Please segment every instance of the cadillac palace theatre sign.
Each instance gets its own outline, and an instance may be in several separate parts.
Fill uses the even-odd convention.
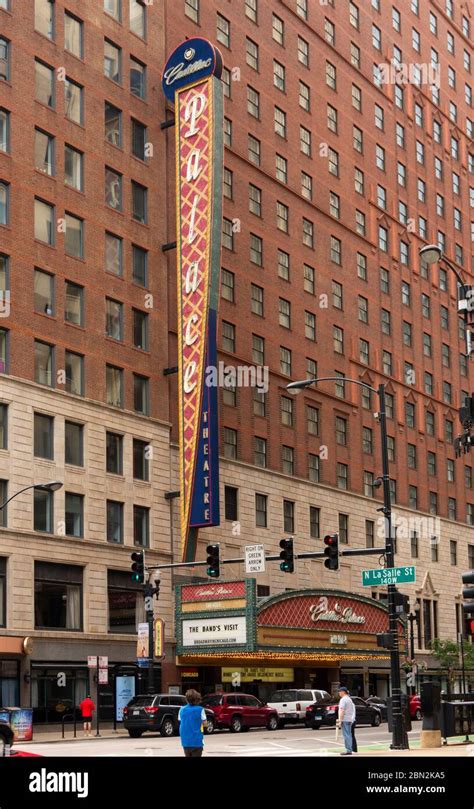
[[[185,41],[170,56],[164,69],[162,82],[165,95],[175,106],[176,135],[176,173],[179,387],[180,490],[182,561],[192,561],[195,557],[198,528],[219,525],[218,412],[217,388],[205,385],[206,368],[217,364],[217,308],[220,265],[222,214],[223,112],[222,59],[220,52],[205,39],[196,38]]]

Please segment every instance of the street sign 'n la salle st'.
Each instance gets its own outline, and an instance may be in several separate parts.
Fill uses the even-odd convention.
[[[372,586],[395,585],[399,583],[414,583],[416,580],[416,566],[401,566],[392,568],[368,570],[362,571],[362,582],[363,586]]]

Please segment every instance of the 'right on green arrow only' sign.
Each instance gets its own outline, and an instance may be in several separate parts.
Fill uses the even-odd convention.
[[[372,586],[395,585],[402,583],[414,583],[416,580],[416,566],[402,566],[385,569],[375,569],[362,571],[362,582],[363,586]]]

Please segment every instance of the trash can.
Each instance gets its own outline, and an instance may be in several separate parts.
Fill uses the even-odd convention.
[[[411,720],[409,708],[409,697],[403,693],[401,695],[401,709],[402,713],[404,730],[407,732],[411,731]],[[389,732],[393,732],[393,719],[392,710],[393,698],[389,697],[387,700],[387,708],[388,730]]]

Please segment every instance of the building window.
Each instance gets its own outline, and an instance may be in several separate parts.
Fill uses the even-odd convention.
[[[222,320],[222,349],[235,354],[236,337],[235,339],[235,328],[234,324]]]
[[[83,425],[68,421],[67,421],[65,423],[65,463],[77,466],[83,466]]]
[[[260,165],[260,159],[261,145],[259,140],[253,136],[249,134],[248,137],[248,157],[251,162],[258,166]]]
[[[199,23],[199,0],[185,0],[185,15],[187,16],[196,23]]]
[[[308,478],[313,482],[319,483],[320,479],[320,461],[319,456],[311,453],[308,456]]]
[[[117,83],[121,83],[122,78],[121,73],[121,58],[122,54],[121,49],[110,41],[106,39],[104,41],[104,75],[108,78]]]
[[[149,393],[149,378],[137,374],[133,374],[133,395],[134,409],[135,411],[144,415],[149,415],[150,410]]]
[[[132,213],[133,219],[143,224],[147,224],[147,195],[148,189],[133,180],[131,184],[132,188]]]
[[[123,407],[123,369],[121,369],[111,365],[106,365],[106,401],[108,405],[119,407]]]
[[[110,168],[106,167],[105,170],[105,201],[107,205],[116,210],[122,210],[122,175]]]
[[[83,153],[66,144],[65,143],[64,164],[64,180],[65,184],[79,191],[83,191]]]
[[[66,375],[65,390],[76,395],[84,395],[84,358],[82,355],[69,351],[65,351],[65,369]]]
[[[35,619],[35,629],[50,629],[78,631],[82,631],[82,605],[83,583],[83,571],[82,567],[63,564],[55,564],[48,562],[34,562],[34,581],[35,599],[34,603]]]
[[[282,451],[281,455],[282,461],[282,473],[289,475],[294,475],[294,448],[286,446],[282,446]]]
[[[298,36],[297,45],[297,51],[298,61],[306,67],[309,67],[309,44],[302,37]]]
[[[54,108],[55,102],[54,69],[35,58],[35,97],[37,101],[51,108]],[[8,79],[8,44],[5,39],[0,39],[0,78]],[[1,55],[6,53],[6,57]]]
[[[34,307],[36,312],[49,315],[54,315],[54,277],[48,273],[36,269],[34,272]]]
[[[106,469],[107,473],[122,475],[123,473],[123,436],[112,432],[106,432]]]
[[[138,625],[145,617],[142,585],[132,583],[129,573],[107,570],[108,586],[108,629],[109,633],[136,634]]]
[[[370,520],[365,520],[365,526],[366,548],[375,548],[375,523]]]
[[[65,113],[67,118],[72,121],[79,124],[83,124],[83,88],[79,84],[68,78],[66,78],[64,83],[65,97]]]
[[[8,405],[6,404],[0,403],[0,449],[6,450],[8,447]]]
[[[286,138],[286,113],[279,108],[275,106],[274,111],[274,132],[283,138]]]
[[[418,540],[418,536],[416,532],[412,532],[411,535],[410,539],[411,557],[414,558],[418,558],[419,552]]]
[[[248,85],[247,88],[247,110],[250,115],[258,119],[259,119],[260,115],[260,94],[255,89]]]
[[[280,345],[280,371],[287,376],[291,376],[292,366],[292,354],[290,350]]]
[[[41,341],[35,340],[35,381],[39,384],[47,385],[51,387],[53,384],[53,365],[54,347]]]
[[[149,481],[149,457],[151,450],[150,444],[148,442],[137,439],[133,439],[133,476],[135,480]]]
[[[148,278],[147,265],[148,255],[148,251],[135,245],[132,245],[132,271],[133,281],[141,286],[146,287]]]
[[[250,261],[258,266],[263,266],[263,240],[258,236],[254,234],[250,234]]]
[[[337,238],[331,235],[330,240],[330,258],[332,262],[336,264],[341,265],[342,261],[342,242]]]
[[[55,175],[55,166],[54,137],[43,131],[37,128],[35,130],[35,144],[34,148],[35,164],[36,169],[50,176]]]
[[[65,281],[65,321],[74,325],[83,326],[83,287],[68,281]]]
[[[267,501],[268,499],[266,495],[256,493],[255,496],[255,502],[256,524],[257,527],[267,527]]]
[[[228,520],[234,521],[238,520],[238,489],[234,487],[228,486],[224,486],[224,493],[225,519]]]
[[[40,413],[34,413],[34,456],[45,459],[52,460],[54,457],[54,418]]]
[[[64,239],[65,251],[68,255],[78,258],[84,258],[84,224],[83,220],[71,214],[67,213],[65,215],[65,226],[66,226]]]
[[[37,531],[49,533],[53,533],[53,492],[38,487],[34,489],[34,530]]]
[[[70,12],[65,12],[64,17],[64,49],[81,59],[83,56],[83,25],[82,21],[74,16]]]
[[[224,428],[223,435],[223,439],[224,457],[231,459],[237,459],[237,431],[233,429],[229,428]]]
[[[134,545],[145,548],[149,547],[149,508],[135,505],[133,507],[134,535]]]
[[[339,539],[342,544],[348,544],[349,540],[349,516],[339,512],[338,519]]]
[[[293,501],[285,500],[283,502],[283,529],[285,533],[294,533],[295,529],[295,520],[294,518],[295,504]]]
[[[252,336],[252,361],[257,365],[263,365],[264,361],[264,353],[265,343],[264,338],[254,334]]]
[[[130,0],[130,5],[129,9],[130,13],[130,31],[141,38],[145,38],[146,32],[146,9],[145,0]]]
[[[105,271],[121,277],[123,274],[123,242],[122,238],[114,235],[114,234],[106,232],[105,235]]]
[[[130,92],[140,98],[145,99],[146,95],[146,66],[142,63],[130,56]]]
[[[341,463],[336,463],[336,476],[337,488],[347,490],[348,488],[348,465]]]
[[[122,128],[121,124],[122,120],[122,111],[109,102],[106,101],[104,110],[105,118],[105,139],[112,144],[120,147],[122,143]]]
[[[263,438],[255,437],[254,448],[254,464],[262,468],[266,468],[267,464],[267,441]]]
[[[72,536],[80,538],[84,536],[84,498],[82,495],[66,492],[65,497],[65,532],[67,536]]]
[[[454,540],[450,540],[450,565],[452,566],[456,566],[457,564],[457,542]]]
[[[34,228],[35,238],[47,244],[54,245],[54,206],[35,198],[34,211]],[[0,221],[3,221],[2,212],[1,192],[0,194]],[[7,201],[3,204],[3,208],[7,213]],[[2,189],[2,185],[0,183],[0,193]],[[5,200],[7,199],[5,194]]]
[[[122,0],[104,0],[104,11],[114,18],[119,21],[121,20],[121,4]]]
[[[107,525],[106,529],[108,542],[116,544],[123,544],[124,537],[123,530],[123,515],[124,507],[123,503],[117,501],[107,500],[106,503],[106,513]]]
[[[134,347],[147,351],[149,347],[148,344],[148,315],[140,310],[133,309],[133,343]]]
[[[286,426],[293,427],[294,425],[294,421],[293,410],[294,400],[288,397],[282,396],[281,399],[281,423]]]
[[[123,304],[108,298],[106,298],[106,335],[111,338],[119,341],[123,340]]]
[[[310,506],[310,534],[311,538],[320,538],[320,508],[312,506]]]

